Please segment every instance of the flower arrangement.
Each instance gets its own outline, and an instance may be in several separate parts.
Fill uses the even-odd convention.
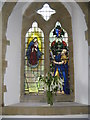
[[[53,105],[53,94],[57,95],[57,91],[60,91],[60,88],[62,90],[63,89],[64,81],[64,80],[57,76],[53,76],[52,72],[48,72],[50,73],[46,74],[46,76],[44,76],[40,75],[39,79],[39,83],[40,81],[44,82],[45,86],[46,86],[47,98],[47,103],[51,105]]]

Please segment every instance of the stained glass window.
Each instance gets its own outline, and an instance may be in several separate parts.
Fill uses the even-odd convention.
[[[26,34],[25,39],[25,60],[24,77],[25,81],[24,85],[25,89],[23,90],[25,90],[25,94],[40,94],[44,92],[44,86],[42,82],[39,83],[38,80],[38,76],[42,75],[40,74],[44,75],[44,35],[43,31],[39,28],[37,22],[33,22],[32,27],[33,28],[30,28]]]
[[[54,28],[50,33],[49,37],[50,45],[49,43],[50,49],[50,71],[53,72],[54,77],[55,76],[59,76],[61,80],[62,84],[62,86],[59,90],[58,88],[58,93],[65,94],[70,94],[69,81],[70,83],[69,78],[69,72],[68,74],[69,66],[68,64],[69,60],[69,56],[68,41],[68,36],[67,32],[63,29],[60,23],[61,22],[56,22],[56,24]]]

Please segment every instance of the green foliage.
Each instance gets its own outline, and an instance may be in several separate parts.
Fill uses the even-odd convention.
[[[41,76],[40,74],[39,81],[43,81],[44,82],[46,86],[46,90],[54,92],[54,93],[58,91],[58,89],[59,91],[61,87],[61,90],[64,82],[64,80],[57,76],[53,76],[53,75],[50,71],[47,75],[46,73],[46,76]]]
[[[47,76],[44,76],[40,75],[39,79],[39,83],[41,81],[42,83],[43,81],[46,86],[47,96],[47,100],[50,105],[54,104],[53,103],[52,100],[53,102],[53,94],[54,92],[56,96],[57,91],[63,88],[64,80],[57,76],[53,76],[52,72],[50,72],[45,75]]]

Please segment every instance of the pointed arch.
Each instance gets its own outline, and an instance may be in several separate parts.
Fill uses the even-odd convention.
[[[58,90],[58,93],[66,94],[70,94],[70,88],[69,81],[70,83],[68,68],[69,70],[69,63],[68,65],[69,58],[68,60],[69,56],[68,41],[68,36],[67,32],[63,29],[60,23],[60,22],[57,21],[54,28],[51,31],[49,35],[49,39],[50,43],[49,41],[50,53],[50,70],[53,74],[54,76],[58,76],[60,79],[61,84]]]
[[[24,88],[25,94],[29,94],[34,93],[32,94],[37,94],[44,91],[43,83],[38,83],[38,76],[40,76],[40,74],[44,75],[44,34],[42,30],[38,27],[38,24],[35,20],[32,24],[32,28],[30,28],[27,32],[25,36],[25,55],[24,62],[25,60],[24,65]]]

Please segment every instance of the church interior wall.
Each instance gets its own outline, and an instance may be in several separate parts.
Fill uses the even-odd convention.
[[[7,87],[7,92],[4,93],[4,101],[5,105],[8,105],[20,102],[20,98],[19,100],[20,94],[20,66],[21,58],[20,60],[21,56],[21,34],[22,18],[22,13],[21,9],[14,8],[8,20],[8,25],[6,35],[7,39],[10,40],[10,46],[7,47],[6,58],[6,59],[8,62],[8,66],[6,70],[6,73],[4,79],[5,82],[4,83]]]
[[[4,95],[5,99],[4,100],[5,105],[8,105],[16,103],[20,101],[20,77],[21,53],[21,38],[22,20],[22,10],[20,9],[15,10],[14,8],[14,10],[10,16],[8,20],[8,24],[6,36],[8,37],[6,38],[10,40],[10,45],[11,46],[7,47],[6,55],[6,59],[8,62],[8,66],[6,70],[5,78],[3,79],[7,79],[5,81],[5,83],[7,87],[7,91]],[[71,7],[72,19],[72,26],[73,38],[73,42],[74,66],[74,70],[75,94],[75,102],[83,103],[84,104],[88,104],[88,61],[88,44],[85,37],[86,24],[84,20],[84,17],[81,11],[77,6],[75,9],[73,5],[72,5],[68,6]],[[69,3],[67,4],[69,5]]]
[[[73,6],[72,15],[72,24],[73,36],[73,40],[74,50],[73,48],[74,54],[74,66],[75,82],[75,101],[80,103],[87,104],[88,104],[88,41],[86,39],[85,35],[85,31],[87,31],[87,27],[84,15],[82,11],[78,6]]]

